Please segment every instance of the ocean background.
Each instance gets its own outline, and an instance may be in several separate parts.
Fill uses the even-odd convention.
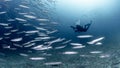
[[[120,57],[119,59],[120,53],[120,29],[120,4],[119,6],[120,1],[118,0],[106,0],[107,2],[100,7],[91,8],[87,6],[86,7],[78,5],[70,4],[68,2],[72,0],[65,0],[67,1],[61,0],[0,0],[0,68],[120,68]],[[78,20],[80,20],[80,24],[83,25],[89,23],[91,19],[93,21],[91,26],[90,27],[87,32],[76,32],[70,27],[71,25],[75,26],[75,25]]]

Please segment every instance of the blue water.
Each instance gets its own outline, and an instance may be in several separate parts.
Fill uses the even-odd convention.
[[[120,21],[119,17],[120,18],[119,14],[120,10],[119,0],[111,0],[109,1],[101,7],[97,8],[98,9],[93,9],[89,6],[89,11],[83,6],[76,6],[72,5],[73,3],[69,5],[67,1],[61,0],[29,0],[0,0],[0,68],[117,68],[115,67],[120,68],[119,59],[119,52],[120,45],[119,41],[120,35],[119,29]],[[78,20],[80,20],[80,24],[83,25],[89,23],[91,19],[93,21],[91,26],[90,27],[87,32],[76,32],[70,27],[71,25],[75,26],[75,25]],[[111,3],[109,6],[109,2]],[[88,36],[90,37],[85,37]]]

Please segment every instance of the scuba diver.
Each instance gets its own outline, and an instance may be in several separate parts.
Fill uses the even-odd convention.
[[[72,29],[76,32],[86,32],[89,28],[92,23],[92,21],[89,21],[91,22],[83,26],[81,26],[81,25],[77,23],[76,26],[71,26]],[[80,20],[79,21],[80,23]]]

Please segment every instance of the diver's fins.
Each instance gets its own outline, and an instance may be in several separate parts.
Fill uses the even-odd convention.
[[[85,24],[88,26],[92,24],[92,21],[89,22],[91,23]]]
[[[71,28],[76,29],[74,26],[70,26]]]

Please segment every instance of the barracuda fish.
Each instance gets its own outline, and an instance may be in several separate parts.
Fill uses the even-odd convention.
[[[73,49],[85,48],[85,46],[81,45],[77,45],[79,46],[74,46]]]
[[[49,36],[45,33],[38,33],[39,36]]]
[[[59,38],[52,41],[46,42],[48,45],[49,46],[50,46],[55,43],[61,42],[66,39],[62,38],[64,39]]]
[[[72,45],[77,46],[81,46],[83,44],[77,43],[69,43]]]
[[[29,59],[37,61],[38,60],[43,60],[47,58],[41,57],[32,57]]]
[[[77,36],[77,38],[89,38],[94,36],[91,35],[79,35],[81,36]]]
[[[98,42],[94,45],[102,45],[102,43],[100,42]]]
[[[52,38],[53,37],[36,37],[38,38],[34,38],[37,39],[44,40],[48,40]]]
[[[91,55],[80,55],[80,57],[91,57]]]
[[[5,46],[4,44],[3,48],[8,49],[12,48],[9,46]]]
[[[72,51],[65,51],[67,52],[63,52],[63,54],[71,55],[72,54],[78,54],[78,52]]]
[[[49,62],[45,63],[45,65],[56,66],[57,65],[61,65],[63,63],[61,62]]]
[[[39,21],[46,22],[44,21],[49,21],[49,19],[36,19]]]
[[[17,14],[23,15],[27,15],[29,13],[24,13],[20,12]]]
[[[22,25],[29,27],[27,26],[33,26],[30,24],[26,23]]]
[[[68,45],[64,45],[64,46],[55,47],[55,49],[62,49],[66,47]]]
[[[0,12],[0,16],[2,14],[6,14],[8,12],[4,11],[2,12]]]
[[[66,44],[71,42],[73,40],[69,40],[64,42],[61,44]]]
[[[30,7],[23,5],[19,5],[19,7],[26,8],[28,9]]]
[[[30,31],[26,31],[25,33],[29,34],[38,33],[40,31],[36,30],[32,30]]]
[[[45,23],[41,23],[38,25],[43,26],[48,25]]]
[[[32,43],[33,42],[30,41],[23,43],[23,46],[28,45]]]
[[[22,46],[18,44],[13,43],[14,46],[22,48],[24,46]]]
[[[51,24],[58,25],[58,22],[51,22]]]
[[[58,30],[55,30],[51,31],[47,31],[47,34],[52,34],[58,32]]]
[[[14,27],[8,26],[3,27],[6,29],[12,29]]]
[[[102,51],[92,51],[89,53],[96,54],[102,53]]]
[[[30,44],[23,46],[26,47],[30,47],[36,45],[36,43],[30,43]]]
[[[0,37],[0,40],[4,39]]]
[[[24,15],[24,17],[31,19],[36,19],[37,17],[30,15]]]
[[[40,27],[34,27],[39,30],[47,31],[47,29]]]
[[[20,11],[22,9],[18,8],[14,8],[15,10],[19,10]]]
[[[104,39],[106,37],[102,37],[95,39],[89,42],[86,43],[90,44],[95,44],[95,43],[100,41]]]
[[[23,38],[21,37],[19,38],[11,39],[12,42],[18,42],[23,40]]]
[[[18,55],[26,57],[30,55],[23,53],[21,53]]]
[[[15,19],[8,19],[8,21],[15,21]]]
[[[7,23],[0,23],[0,25],[6,27],[10,25]]]
[[[52,47],[50,46],[39,45],[37,46],[32,48],[32,49],[37,50],[45,50],[52,49]]]
[[[10,35],[12,33],[4,33],[4,35]]]
[[[30,14],[35,15],[37,14],[33,12],[29,12]]]
[[[103,54],[98,57],[102,58],[109,58],[111,56],[108,54]]]
[[[27,20],[20,18],[14,18],[19,21],[26,22]]]

